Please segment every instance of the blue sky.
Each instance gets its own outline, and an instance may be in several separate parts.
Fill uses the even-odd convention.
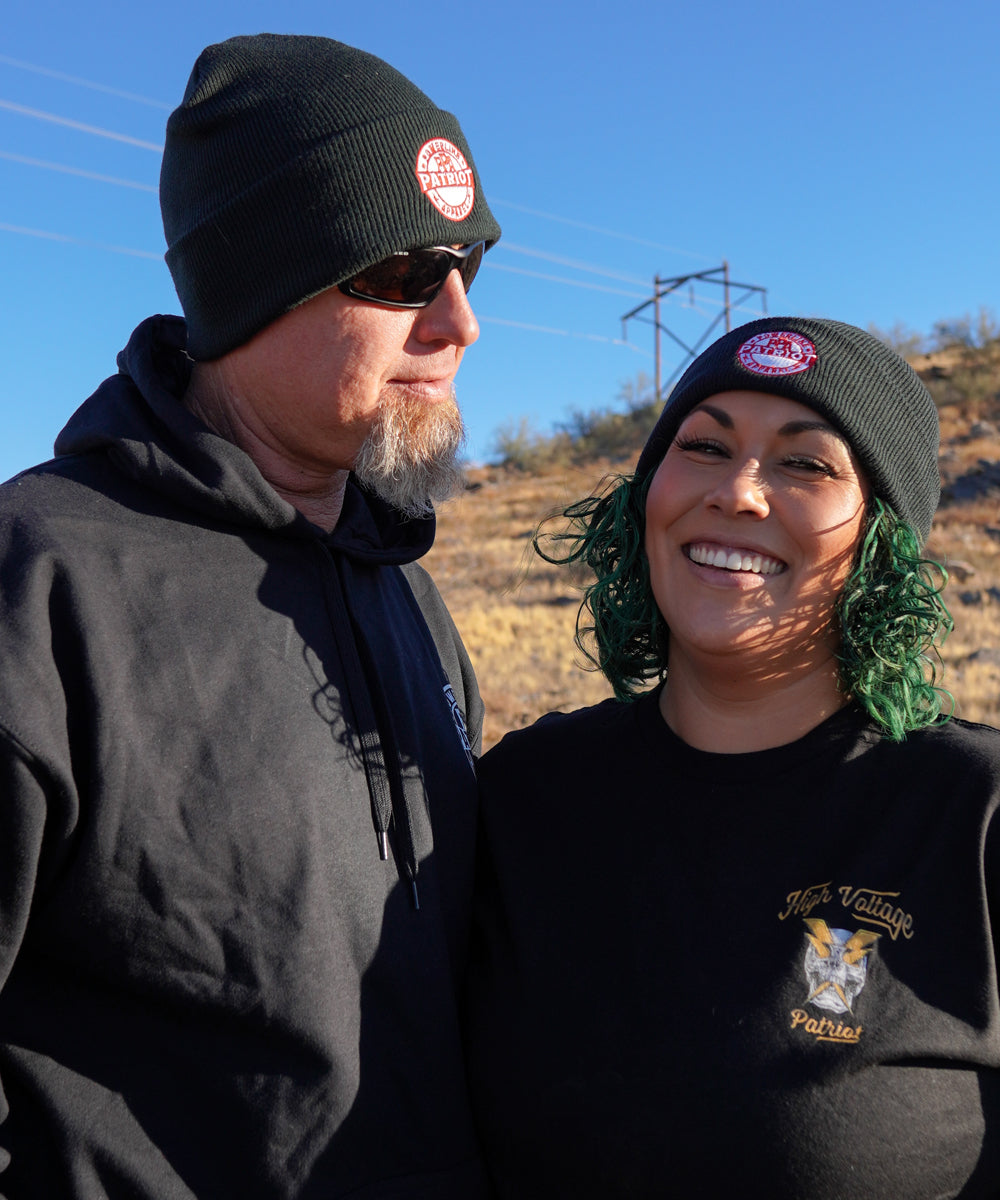
[[[264,31],[324,34],[363,47],[402,70],[462,123],[505,238],[489,255],[471,294],[483,331],[457,379],[473,459],[489,457],[498,428],[528,419],[542,431],[577,410],[611,405],[623,383],[653,369],[653,328],[630,321],[624,342],[621,316],[651,295],[653,279],[729,265],[733,279],[766,288],[768,312],[817,315],[928,332],[936,320],[1000,306],[998,103],[1000,8],[993,0],[948,4],[919,0],[751,5],[711,0],[614,5],[593,3],[316,3],[311,0],[177,0],[169,5],[34,2],[7,6],[0,32],[0,261],[3,283],[0,478],[49,456],[55,432],[114,365],[131,329],[149,313],[180,311],[168,273],[155,190],[164,125],[202,46],[234,34]],[[719,312],[721,290],[701,284],[663,307],[662,322],[689,345]],[[664,338],[664,379],[682,354]],[[751,320],[761,303],[754,295],[737,318]]]

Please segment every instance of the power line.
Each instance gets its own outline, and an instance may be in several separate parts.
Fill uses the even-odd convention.
[[[490,196],[489,200],[490,204],[505,207],[537,217],[565,224],[610,237],[661,250],[706,262],[714,261],[712,257],[624,233],[589,224],[579,220],[538,210],[512,202]]]
[[[547,274],[496,262],[487,259],[483,265],[493,270],[497,270],[566,285],[582,289],[596,291],[640,299],[636,293],[604,285]]]
[[[171,112],[173,105],[164,102],[125,91],[99,83],[33,64],[28,63],[0,54],[0,63],[80,86],[103,92],[121,98]]]
[[[0,222],[0,231],[23,235],[63,243],[67,243],[119,254],[162,262],[164,258],[161,254],[103,243],[47,231],[39,230]]]
[[[87,133],[162,153],[163,149],[162,144],[153,143],[86,124],[64,117],[20,105],[10,101],[0,99],[0,108],[28,117],[53,123]]]
[[[481,323],[492,324],[521,329],[528,331],[568,337],[614,345],[630,350],[644,357],[651,358],[649,353],[627,341],[601,335],[561,329],[512,320],[481,315],[477,313],[477,320]]]
[[[32,158],[10,152],[0,151],[0,157],[23,164],[73,175],[118,186],[126,187],[154,193],[158,192],[157,186],[105,175],[95,172],[62,164]]]
[[[646,281],[623,273],[578,260],[569,258],[546,251],[523,246],[519,244],[502,241],[498,243],[498,249],[542,259],[563,266],[604,276],[640,287],[646,287]]]
[[[484,268],[512,273],[587,290],[597,291],[637,299],[645,299],[639,294],[612,287],[520,268],[497,262],[491,258],[484,260]],[[716,308],[724,306],[724,301],[700,293],[692,292],[686,295],[682,294],[660,297],[665,302],[698,312],[698,303]],[[730,305],[730,311],[746,313],[751,316],[763,315],[760,310],[748,308],[738,303],[734,303]]]

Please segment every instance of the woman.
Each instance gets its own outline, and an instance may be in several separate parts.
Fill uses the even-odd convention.
[[[584,559],[597,573],[586,599],[598,659],[618,698],[510,735],[482,760],[483,870],[470,998],[469,1075],[486,1148],[501,1197],[762,1196],[837,1200],[1000,1195],[1000,1014],[993,932],[998,872],[993,814],[1000,786],[1000,733],[941,715],[932,645],[951,623],[939,596],[941,570],[919,558],[939,496],[937,415],[931,397],[905,362],[860,329],[827,320],[772,318],[730,332],[701,355],[678,383],[631,476],[568,511],[578,530],[562,560]]]

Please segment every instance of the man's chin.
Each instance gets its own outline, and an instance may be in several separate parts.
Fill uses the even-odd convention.
[[[465,480],[459,457],[465,434],[460,413],[453,394],[450,398],[431,405],[385,400],[355,462],[354,473],[361,483],[404,516],[421,517],[433,513],[434,505],[457,495],[464,486]]]

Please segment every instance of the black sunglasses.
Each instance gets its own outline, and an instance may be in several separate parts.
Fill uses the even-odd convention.
[[[442,290],[451,271],[458,269],[465,291],[469,290],[481,264],[486,242],[481,241],[456,250],[447,246],[438,246],[399,253],[377,263],[337,286],[347,295],[395,308],[414,309],[430,305]]]

